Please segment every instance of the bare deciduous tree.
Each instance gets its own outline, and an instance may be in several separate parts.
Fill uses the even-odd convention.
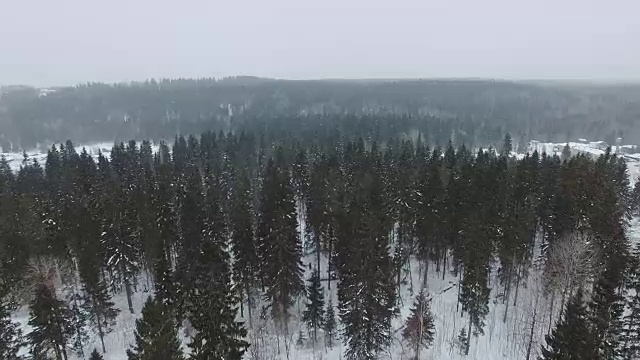
[[[552,296],[551,304],[550,317],[553,313],[555,295],[560,291],[561,297],[560,309],[564,308],[566,298],[571,296],[576,288],[585,285],[597,275],[599,271],[599,252],[595,244],[593,236],[587,232],[577,230],[559,239],[550,246],[546,264],[546,282],[547,292]]]

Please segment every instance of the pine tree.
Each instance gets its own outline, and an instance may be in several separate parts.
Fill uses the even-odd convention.
[[[628,279],[626,288],[625,307],[625,312],[622,318],[620,336],[620,354],[624,360],[637,359],[640,355],[640,246],[636,246],[633,255],[630,259],[628,266]]]
[[[202,234],[205,226],[206,216],[204,209],[204,194],[201,174],[195,166],[188,165],[185,170],[183,182],[179,193],[179,211],[178,215],[179,219],[180,239],[175,273],[177,285],[176,296],[178,301],[179,307],[188,306],[185,303],[194,291],[194,284],[193,279],[197,276],[195,266],[198,264],[193,260],[198,259],[200,253],[202,238]],[[179,310],[178,315],[184,311]]]
[[[323,327],[325,334],[325,339],[329,348],[333,349],[333,342],[337,332],[337,322],[332,300],[330,296],[326,306],[325,316],[323,322]]]
[[[597,351],[588,321],[588,313],[584,301],[582,289],[579,289],[567,305],[562,318],[558,323],[552,333],[546,337],[546,347],[543,346],[541,359],[546,360],[590,360],[597,359]]]
[[[184,359],[178,336],[178,326],[167,306],[149,297],[145,303],[142,312],[142,318],[136,320],[135,341],[135,345],[127,351],[128,360],[180,360]]]
[[[83,358],[85,357],[84,350],[84,346],[89,339],[89,336],[86,330],[86,326],[88,317],[88,314],[81,305],[81,294],[73,293],[68,300],[68,305],[70,325],[73,330],[73,334],[70,340],[72,348],[78,356]]]
[[[374,359],[389,345],[390,337],[391,318],[395,313],[396,289],[392,262],[389,253],[389,244],[386,214],[382,197],[382,183],[377,170],[373,169],[370,173],[364,175],[360,182],[364,185],[354,195],[355,199],[349,207],[341,226],[338,252],[340,271],[340,286],[338,290],[340,319],[344,326],[343,337],[347,346],[346,357],[350,359]],[[371,161],[376,165],[380,163],[376,150],[372,149]]]
[[[294,194],[288,169],[284,163],[284,155],[282,149],[278,149],[274,159],[269,160],[264,176],[259,216],[258,235],[259,253],[261,257],[261,270],[266,290],[265,296],[270,302],[273,317],[279,324],[281,330],[288,334],[289,308],[294,300],[304,289],[302,278],[302,265],[301,260],[302,250],[298,230]]]
[[[317,341],[317,336],[318,330],[322,328],[324,316],[324,298],[323,289],[321,285],[319,272],[316,269],[312,274],[308,281],[307,290],[307,299],[306,310],[304,311],[302,319],[307,325],[313,334],[314,345]]]
[[[630,195],[629,204],[631,213],[637,216],[640,212],[640,179],[636,179],[636,181],[632,191]]]
[[[501,154],[505,156],[509,156],[513,150],[513,145],[512,138],[510,134],[511,133],[507,133],[504,138],[503,145],[501,150]]]
[[[167,259],[167,255],[163,255],[158,259],[156,259],[154,266],[154,274],[156,280],[155,285],[155,291],[154,293],[156,300],[170,307],[174,306],[177,301],[177,288],[174,282],[174,274],[169,267],[169,262]]]
[[[608,280],[606,274],[611,270],[610,266],[604,273],[594,286],[591,302],[589,304],[589,320],[593,336],[592,340],[597,348],[598,354],[604,359],[615,359],[619,358],[619,352],[621,341],[620,337],[623,328],[622,317],[624,310],[623,298],[619,294],[616,288],[612,286]]]
[[[225,260],[221,258],[223,250],[212,244],[204,244],[201,259],[195,260],[203,267],[200,271],[201,276],[195,279],[198,294],[190,299],[189,319],[196,332],[189,344],[192,359],[203,360],[240,360],[249,345],[242,339],[247,335],[242,323],[236,321],[236,305],[238,300],[236,294],[232,292],[228,277],[229,273],[221,269],[224,265]]]
[[[251,300],[251,293],[253,288],[257,283],[259,261],[256,252],[251,207],[251,192],[249,179],[245,172],[241,171],[238,176],[239,177],[233,190],[230,219],[231,235],[231,245],[234,256],[233,269],[233,277],[241,297],[241,316],[244,312],[243,301],[246,296],[250,318],[253,305]]]
[[[571,147],[570,149],[568,142],[564,147],[561,154],[561,160],[564,162],[568,161],[571,157]]]
[[[424,166],[418,176],[418,213],[416,221],[416,234],[418,238],[418,253],[422,261],[426,264],[428,260],[435,260],[438,271],[442,260],[445,256],[447,244],[444,241],[444,230],[447,226],[443,226],[445,212],[443,208],[444,202],[444,188],[442,183],[441,164],[441,149],[435,148],[426,166]]]
[[[470,346],[469,339],[466,329],[462,328],[459,333],[454,342],[455,347],[457,348],[461,355],[465,355],[468,354]]]
[[[302,348],[305,346],[307,339],[306,339],[302,330],[301,328],[297,337],[296,344],[296,345],[298,348]]]
[[[193,259],[194,275],[190,280],[193,285],[193,292],[189,294],[187,301],[188,318],[195,332],[189,344],[191,351],[191,358],[195,360],[241,360],[248,346],[244,339],[247,333],[242,323],[236,321],[238,297],[231,287],[231,273],[229,263],[229,255],[226,250],[225,233],[218,192],[219,187],[214,180],[210,179],[207,194],[206,223],[199,249],[199,255]]]
[[[99,353],[97,349],[94,348],[94,349],[90,355],[89,360],[104,360],[104,357]]]
[[[434,321],[430,307],[430,299],[428,299],[422,290],[417,296],[411,309],[411,313],[405,323],[405,327],[403,331],[403,337],[413,348],[415,352],[415,358],[416,360],[420,359],[420,352],[421,348],[427,348],[433,343],[434,337]]]
[[[33,329],[28,335],[31,355],[36,359],[47,359],[53,354],[57,360],[68,359],[66,349],[69,342],[74,335],[75,330],[71,321],[71,315],[64,302],[56,298],[54,291],[46,284],[42,283],[37,286],[33,299],[30,304],[30,318],[28,323]]]
[[[140,269],[139,265],[141,249],[138,230],[135,197],[135,192],[137,188],[135,184],[135,170],[137,155],[135,148],[135,143],[130,143],[126,149],[124,143],[113,146],[112,153],[112,160],[111,164],[105,160],[99,159],[99,172],[103,181],[101,199],[102,214],[101,223],[102,232],[101,239],[107,261],[106,265],[108,269],[114,276],[113,282],[118,286],[122,286],[126,293],[129,311],[134,314],[132,298],[133,291],[132,284]]]
[[[4,294],[4,292],[1,288],[3,285],[0,281],[0,359],[13,360],[19,360],[18,352],[22,345],[22,333],[18,326],[18,324],[12,321],[10,317],[10,312],[11,308],[9,302]]]
[[[620,353],[623,359],[628,360],[637,359],[640,355],[640,289],[635,289],[634,293],[628,295],[626,303],[627,313],[624,317],[622,323],[623,327],[620,336],[621,348]]]
[[[102,278],[101,280],[96,272],[92,275],[87,277],[85,281],[84,290],[84,294],[81,305],[84,310],[88,315],[87,319],[90,325],[97,333],[100,339],[103,353],[106,352],[104,341],[104,337],[111,332],[119,311],[111,300],[106,284]]]

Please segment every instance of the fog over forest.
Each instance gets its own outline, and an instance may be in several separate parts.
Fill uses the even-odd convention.
[[[640,6],[633,0],[506,1],[370,0],[305,2],[295,1],[115,0],[108,2],[26,0],[0,3],[0,360],[640,360],[640,46]]]

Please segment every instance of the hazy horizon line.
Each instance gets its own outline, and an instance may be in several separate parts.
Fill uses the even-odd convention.
[[[445,81],[457,82],[474,81],[480,82],[548,84],[613,85],[640,85],[640,78],[625,79],[613,78],[601,78],[595,77],[591,78],[527,77],[494,77],[472,76],[445,76],[439,77],[435,76],[419,77],[311,77],[307,78],[283,77],[275,77],[241,74],[236,75],[201,77],[156,77],[133,80],[109,81],[90,81],[50,85],[36,85],[24,83],[8,84],[0,84],[0,88],[12,88],[23,87],[39,89],[70,88],[91,84],[116,85],[132,85],[152,82],[185,80],[189,81],[206,80],[224,81],[236,78],[269,81],[296,82],[378,82]]]

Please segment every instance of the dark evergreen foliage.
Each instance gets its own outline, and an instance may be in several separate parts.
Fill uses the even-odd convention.
[[[131,349],[127,350],[127,355],[129,360],[180,360],[184,359],[180,344],[178,337],[178,327],[168,307],[160,302],[150,297],[146,302],[142,311],[142,318],[136,321],[135,344]]]
[[[317,331],[323,327],[324,315],[324,291],[320,282],[320,275],[318,271],[314,271],[308,281],[308,284],[306,289],[307,299],[306,308],[303,314],[302,320],[305,322],[313,335],[313,339],[314,343],[317,342]]]
[[[337,321],[333,305],[333,302],[331,298],[328,299],[327,305],[323,322],[323,327],[325,334],[326,343],[329,348],[333,348],[333,342],[336,336],[337,332]]]
[[[9,302],[4,290],[0,287],[0,359],[15,360],[21,359],[18,356],[18,352],[23,344],[22,333],[17,324],[10,318],[12,307]]]
[[[30,305],[30,313],[29,324],[33,329],[28,335],[31,355],[36,359],[46,359],[53,356],[58,360],[67,359],[67,347],[75,334],[75,330],[71,313],[62,300],[57,299],[55,292],[49,285],[43,283],[38,285],[35,290],[34,297]]]
[[[195,330],[195,334],[188,345],[191,350],[191,358],[201,360],[240,360],[249,344],[245,342],[246,330],[241,322],[236,321],[238,297],[231,287],[231,271],[229,263],[229,256],[226,250],[225,232],[222,214],[220,206],[219,185],[214,179],[210,178],[206,194],[208,207],[205,209],[206,219],[201,239],[196,250],[197,254],[195,258],[191,259],[193,272],[189,280],[192,284],[191,291],[186,298],[187,318]]]
[[[104,341],[104,337],[111,332],[117,316],[119,312],[115,307],[108,292],[106,284],[102,279],[95,278],[85,279],[85,292],[80,306],[87,315],[88,322],[93,329],[98,335],[100,339],[103,352],[106,352]]]
[[[279,322],[285,332],[288,333],[289,308],[293,302],[294,298],[301,294],[304,288],[302,280],[302,265],[301,261],[302,249],[297,226],[297,214],[295,206],[294,191],[282,149],[277,149],[274,159],[270,159],[264,172],[260,205],[258,232],[258,249],[261,260],[261,267],[262,279],[266,288],[265,296],[269,300],[273,317]]]
[[[620,354],[623,359],[628,360],[637,358],[640,354],[640,246],[636,246],[633,255],[630,259],[628,266],[628,276],[626,288],[627,292],[624,300],[625,304],[625,312],[622,317],[621,321],[620,338]]]
[[[252,208],[252,197],[249,179],[245,171],[238,171],[236,178],[236,185],[232,188],[231,201],[230,227],[231,229],[231,245],[234,256],[233,271],[233,277],[238,291],[241,295],[241,313],[243,313],[243,304],[246,299],[250,315],[253,305],[251,293],[258,284],[259,266],[259,260],[256,250],[256,243],[254,234],[254,230]]]
[[[99,353],[97,349],[94,349],[90,355],[89,360],[104,360],[104,357]]]
[[[430,299],[427,298],[424,291],[421,291],[416,297],[410,314],[405,323],[405,327],[402,334],[405,341],[406,341],[411,345],[415,352],[415,358],[419,360],[420,356],[419,356],[421,348],[428,348],[433,343],[435,331],[435,326],[433,316],[430,307]]]
[[[598,359],[597,348],[592,330],[589,325],[588,312],[584,300],[582,289],[579,289],[568,304],[561,319],[556,326],[552,333],[546,337],[546,345],[542,349],[542,359],[553,359],[562,360],[567,359],[586,360]]]
[[[244,319],[246,303],[250,325],[257,295],[264,296],[280,336],[288,332],[294,304],[306,290],[307,298],[303,319],[317,342],[319,328],[329,348],[337,338],[338,327],[331,296],[324,306],[324,288],[339,287],[337,308],[348,359],[371,359],[381,356],[393,338],[392,320],[398,315],[399,288],[416,284],[409,279],[412,262],[419,260],[424,282],[433,274],[457,277],[458,309],[466,317],[459,348],[469,354],[472,336],[483,336],[490,301],[503,301],[505,322],[510,306],[519,306],[519,295],[532,271],[544,270],[548,295],[556,307],[581,286],[593,286],[578,325],[587,328],[594,354],[602,358],[635,358],[638,354],[637,260],[629,256],[626,226],[634,202],[624,161],[607,150],[597,160],[584,155],[558,157],[535,152],[517,158],[509,156],[518,138],[504,136],[506,129],[482,129],[492,134],[463,133],[464,119],[447,125],[429,117],[428,133],[420,125],[417,140],[393,135],[414,123],[414,119],[392,116],[318,117],[329,124],[345,121],[331,131],[319,125],[320,132],[298,132],[311,123],[311,117],[279,119],[266,114],[263,122],[246,119],[254,132],[209,131],[199,136],[177,136],[172,149],[162,142],[154,155],[152,142],[115,143],[110,158],[84,150],[78,153],[71,141],[50,148],[44,166],[27,160],[15,175],[0,158],[0,287],[5,291],[0,309],[0,349],[14,349],[21,336],[8,318],[14,307],[10,292],[25,283],[27,261],[50,256],[73,271],[61,277],[61,288],[39,288],[31,309],[36,331],[28,336],[33,352],[64,357],[65,349],[83,349],[84,330],[92,330],[101,340],[110,332],[117,314],[112,298],[124,293],[133,312],[133,292],[155,291],[154,305],[175,331],[184,320],[189,325],[191,357],[198,359],[240,359],[249,345],[244,323],[238,322],[238,310]],[[592,273],[564,284],[553,283],[552,250],[568,238],[579,238],[594,260]],[[419,300],[404,330],[414,349],[423,348],[430,340],[414,341]],[[584,341],[560,333],[561,323],[569,321],[568,308],[547,350],[551,355],[562,342]],[[500,150],[476,150],[456,145],[473,136],[475,144],[488,143]],[[304,289],[302,256],[313,273]],[[65,327],[45,327],[47,316],[59,319]],[[455,132],[457,142],[445,142]],[[48,336],[56,340],[39,346]]]

